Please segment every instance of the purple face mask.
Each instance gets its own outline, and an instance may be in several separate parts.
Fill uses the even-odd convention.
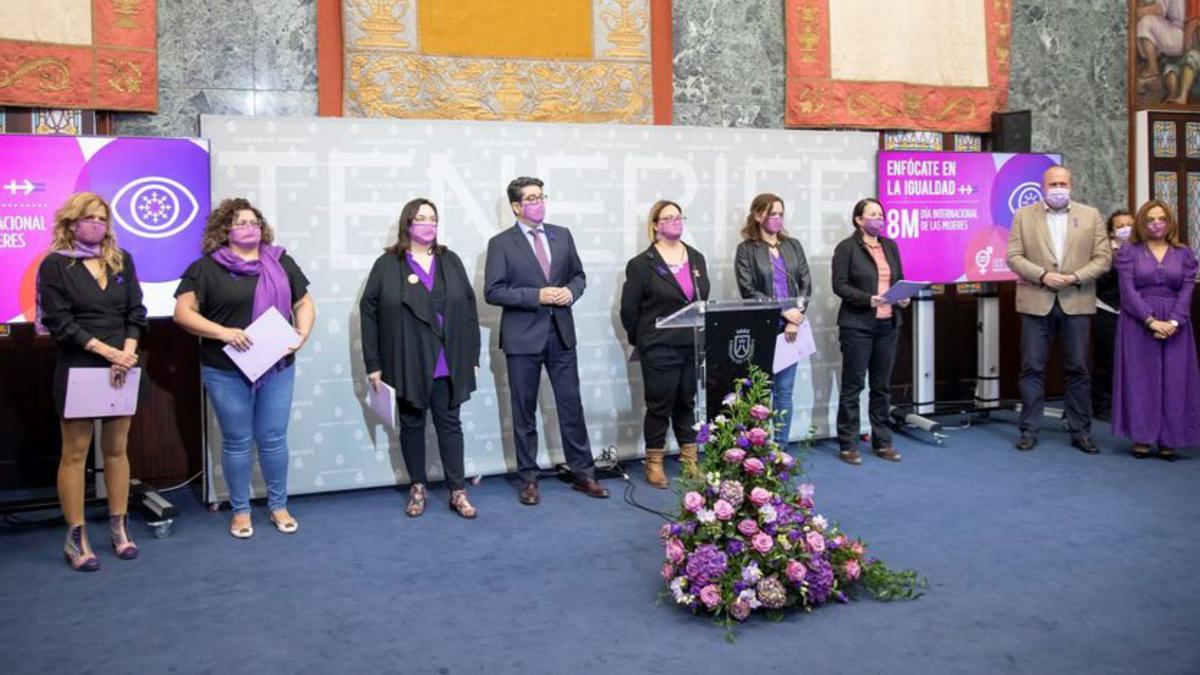
[[[83,219],[75,223],[73,227],[73,232],[75,240],[82,244],[92,246],[100,244],[103,240],[107,232],[108,227],[105,222],[97,219]]]
[[[413,222],[409,228],[409,237],[420,246],[427,246],[433,243],[436,239],[438,227],[437,223],[429,223]]]
[[[864,233],[870,236],[877,237],[883,232],[885,223],[883,218],[865,218],[862,228]]]
[[[1166,220],[1162,219],[1157,219],[1153,220],[1150,220],[1146,225],[1148,233],[1153,239],[1161,239],[1166,233],[1168,225]]]
[[[545,215],[545,203],[540,202],[522,202],[522,217],[528,221],[536,224],[540,224],[544,221]]]
[[[231,228],[229,235],[229,240],[231,244],[240,248],[247,249],[255,248],[261,243],[262,237],[262,231],[260,227],[246,226]]]
[[[1045,201],[1047,205],[1054,209],[1060,209],[1064,208],[1069,204],[1070,198],[1070,188],[1053,187],[1047,189],[1045,193]]]
[[[782,215],[770,215],[764,221],[763,228],[767,233],[776,234],[782,230],[784,222]]]
[[[678,217],[660,221],[658,227],[658,233],[664,239],[670,241],[677,241],[682,237],[683,231],[683,220]]]

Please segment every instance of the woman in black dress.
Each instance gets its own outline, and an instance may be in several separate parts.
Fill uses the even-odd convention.
[[[94,419],[65,419],[68,373],[73,368],[107,368],[112,386],[122,386],[130,370],[138,364],[137,345],[149,325],[131,255],[118,248],[109,220],[109,206],[93,192],[72,194],[56,214],[50,254],[41,262],[36,280],[40,320],[60,347],[54,378],[53,398],[61,423],[62,451],[57,480],[59,500],[69,529],[63,552],[71,566],[78,571],[95,571],[100,566],[85,533],[84,504],[85,465],[94,429]],[[117,556],[125,560],[136,558],[139,551],[128,533],[127,516],[130,471],[126,452],[131,416],[102,419],[102,450],[104,454],[104,477],[108,495],[110,540]],[[146,377],[139,377],[139,397],[146,392]]]
[[[662,199],[653,205],[648,216],[647,231],[650,246],[627,262],[626,277],[621,296],[620,317],[630,344],[637,350],[642,369],[646,410],[644,422],[646,482],[655,488],[665,488],[669,485],[663,467],[667,429],[672,425],[685,473],[695,477],[698,456],[694,408],[697,385],[692,331],[685,329],[656,329],[656,321],[697,300],[707,300],[710,286],[704,256],[682,241],[684,221],[679,205]]]
[[[1093,345],[1092,402],[1094,418],[1107,421],[1111,418],[1113,394],[1113,365],[1117,319],[1122,305],[1116,267],[1115,265],[1096,280],[1097,310],[1093,320]],[[1118,249],[1130,240],[1134,218],[1128,210],[1121,209],[1112,213],[1107,220],[1107,231],[1114,257]]]
[[[411,484],[406,513],[412,517],[421,516],[426,506],[425,429],[427,411],[431,412],[436,430],[444,477],[450,492],[449,507],[464,518],[475,518],[478,512],[468,500],[465,487],[464,448],[459,409],[475,389],[481,347],[475,295],[461,258],[437,241],[438,215],[435,204],[421,197],[405,204],[400,214],[397,241],[377,259],[370,273],[360,303],[363,356],[371,386],[378,388],[381,381],[396,389],[402,453]]]

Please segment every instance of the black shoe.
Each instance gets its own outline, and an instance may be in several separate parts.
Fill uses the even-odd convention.
[[[1021,432],[1019,440],[1015,444],[1016,449],[1023,452],[1032,450],[1037,445],[1037,438],[1034,434],[1027,432]]]
[[[1079,436],[1073,437],[1071,443],[1072,446],[1087,454],[1099,454],[1100,450],[1094,443],[1088,435],[1080,435]]]

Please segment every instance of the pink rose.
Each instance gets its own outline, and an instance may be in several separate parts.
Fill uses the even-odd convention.
[[[811,500],[815,493],[815,486],[810,483],[804,483],[799,486],[799,493],[801,498],[807,500]]]
[[[748,474],[755,475],[760,475],[765,469],[763,462],[760,459],[753,457],[746,459],[743,463],[743,467]]]
[[[759,532],[756,521],[749,519],[744,519],[737,526],[738,531],[745,536],[750,536]]]
[[[778,453],[777,462],[784,467],[789,467],[793,465],[795,460],[789,453],[782,451]]]
[[[674,577],[675,573],[675,567],[669,562],[667,562],[662,565],[661,575],[664,581],[670,581]]]
[[[801,562],[794,560],[790,560],[787,565],[786,570],[786,574],[789,580],[795,583],[799,583],[806,577],[807,569]]]
[[[851,559],[845,563],[845,572],[848,579],[853,580],[859,579],[861,575],[861,568],[859,564],[856,560]]]
[[[765,445],[769,437],[768,433],[763,429],[758,427],[754,427],[747,432],[746,435],[752,445],[757,446],[761,446]]]
[[[699,595],[701,600],[710,610],[720,604],[721,600],[720,592],[717,586],[710,584],[703,587],[700,591]]]
[[[694,513],[699,511],[704,506],[705,502],[704,497],[697,492],[691,491],[685,494],[683,501],[685,509]]]
[[[723,521],[729,521],[734,515],[735,511],[732,505],[727,501],[723,499],[718,499],[714,506],[714,511],[717,519]]]
[[[745,621],[748,617],[751,610],[749,604],[741,599],[731,604],[729,612],[731,617],[738,621]]]
[[[822,553],[825,549],[825,541],[823,536],[820,532],[814,531],[809,531],[806,536],[806,540],[809,550],[815,553]]]
[[[672,563],[678,564],[682,563],[685,558],[686,552],[682,542],[678,539],[673,538],[668,540],[665,546],[665,553],[668,560]]]
[[[843,534],[838,534],[833,538],[833,542],[839,547],[845,546],[847,539]]]
[[[761,487],[754,487],[750,493],[749,498],[752,503],[757,506],[761,506],[769,501],[772,496],[771,492]]]
[[[752,545],[757,552],[764,554],[768,552],[772,549],[774,543],[772,537],[764,533],[761,532],[753,536],[752,541]]]
[[[745,450],[735,448],[726,451],[723,456],[726,461],[732,464],[737,464],[742,462],[746,455]]]
[[[662,539],[667,539],[671,534],[671,527],[669,523],[665,523],[660,527],[659,536]]]
[[[771,414],[771,410],[765,406],[756,403],[749,411],[750,416],[757,420],[762,421],[768,419]]]
[[[856,541],[850,544],[850,550],[857,556],[861,556],[865,553],[865,549],[861,542]]]

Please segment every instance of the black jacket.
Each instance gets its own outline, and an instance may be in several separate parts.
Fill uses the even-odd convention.
[[[835,294],[842,299],[837,320],[838,326],[870,329],[874,326],[876,311],[870,304],[870,299],[878,292],[878,270],[874,260],[863,241],[861,231],[856,230],[854,234],[841,241],[835,249],[832,260],[832,287]],[[879,240],[890,268],[892,285],[904,278],[898,248],[894,241],[880,236]],[[893,307],[892,320],[898,327],[901,322],[899,307]]]
[[[656,319],[669,315],[693,301],[687,298],[678,282],[655,247],[651,246],[629,260],[626,267],[626,277],[621,296],[620,318],[630,343],[644,352],[649,347],[658,345],[691,346],[694,338],[691,329],[659,329],[655,327]],[[685,244],[691,271],[696,300],[707,300],[711,288],[703,255],[693,248]]]
[[[742,298],[774,299],[774,269],[768,244],[752,240],[743,240],[737,247],[735,258],[735,270],[738,289]],[[802,245],[792,236],[780,240],[779,251],[784,260],[789,276],[789,296],[808,299],[812,293],[812,286],[810,269]]]
[[[383,381],[396,388],[398,396],[418,408],[427,407],[439,350],[444,345],[451,378],[452,394],[451,406],[456,406],[467,400],[476,387],[475,367],[480,363],[480,333],[474,292],[461,260],[455,253],[446,250],[436,256],[435,280],[432,294],[417,280],[404,255],[385,253],[377,259],[371,271],[360,302],[362,344],[365,366],[368,373],[381,370]],[[444,322],[440,327],[436,318],[439,313],[443,314]]]
[[[1115,265],[1095,280],[1096,298],[1116,310],[1120,311],[1121,295],[1118,274]],[[1114,250],[1114,259],[1116,255],[1116,250]]]

